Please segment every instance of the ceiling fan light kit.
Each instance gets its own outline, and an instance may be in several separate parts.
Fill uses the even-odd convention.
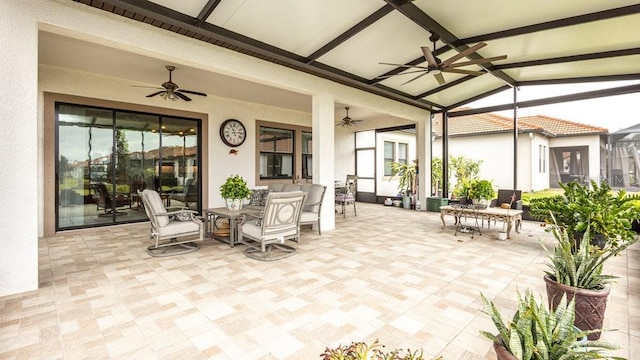
[[[161,90],[150,94],[145,96],[149,98],[159,95],[166,100],[177,101],[179,98],[185,101],[189,101],[193,100],[184,93],[189,94],[201,96],[208,96],[204,93],[195,91],[180,89],[178,85],[172,81],[172,73],[175,69],[175,66],[170,65],[166,65],[166,68],[169,72],[169,80],[161,85],[163,87],[156,87],[156,89],[161,89]],[[135,86],[138,87],[147,87],[145,86]]]
[[[349,111],[350,107],[346,106],[348,107],[345,107],[346,112],[346,116],[340,121],[336,123],[336,126],[348,127],[352,127],[353,125],[363,121],[364,120],[353,119],[349,117]]]

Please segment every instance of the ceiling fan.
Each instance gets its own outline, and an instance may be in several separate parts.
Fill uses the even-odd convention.
[[[485,74],[485,71],[480,71],[464,69],[459,68],[472,65],[477,65],[491,62],[506,59],[508,55],[495,56],[495,57],[475,59],[456,63],[456,61],[469,55],[486,46],[486,43],[482,42],[468,48],[446,60],[442,61],[433,54],[432,50],[426,46],[420,47],[423,53],[428,66],[386,63],[379,63],[385,65],[389,65],[411,69],[418,69],[387,76],[383,76],[379,78],[387,78],[392,76],[401,75],[412,73],[421,73],[400,85],[404,85],[414,81],[430,73],[432,73],[439,84],[442,85],[447,83],[442,73],[446,72],[477,76]],[[429,38],[433,43],[433,49],[436,50],[436,43],[440,37],[434,34]]]
[[[350,108],[351,107],[345,107],[346,112],[346,116],[340,121],[336,123],[336,126],[349,127],[353,126],[353,125],[361,122],[365,120],[358,120],[350,118],[348,113]]]
[[[148,97],[153,97],[159,95],[165,99],[168,99],[174,101],[178,100],[178,98],[182,99],[186,101],[190,101],[193,100],[184,93],[202,96],[207,96],[205,93],[181,89],[180,89],[178,85],[172,81],[172,73],[175,69],[175,66],[167,65],[166,64],[166,68],[169,72],[169,80],[161,85],[163,87],[150,87],[157,89],[163,89],[145,96]],[[132,85],[138,87],[149,87],[147,86],[138,86]]]

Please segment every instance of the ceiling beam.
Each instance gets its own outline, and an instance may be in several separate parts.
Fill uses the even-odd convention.
[[[200,27],[206,20],[211,14],[221,1],[222,0],[209,0],[207,3],[200,12],[195,21],[195,26]]]
[[[575,25],[617,17],[630,15],[640,13],[640,4],[628,6],[591,13],[541,23],[485,34],[466,38],[460,40],[460,44],[468,44],[510,37],[548,30]]]
[[[543,59],[496,65],[494,67],[501,70],[506,69],[545,65],[580,61],[600,59],[625,56],[636,55],[640,55],[640,48],[633,48],[629,49],[617,50],[593,53],[567,56]]]
[[[518,84],[524,86],[547,85],[570,84],[581,83],[600,82],[623,81],[636,80],[640,80],[640,72],[635,74],[621,74],[611,75],[593,76],[573,78],[553,79],[537,80],[533,80],[523,81]]]
[[[387,4],[346,31],[307,57],[307,63],[310,63],[338,46],[350,38],[357,34],[383,17],[393,11],[393,7]]]
[[[553,97],[531,100],[516,103],[518,108],[523,108],[539,106],[553,104],[597,98],[636,93],[640,92],[640,84],[632,85],[598,90],[597,90]],[[478,114],[500,111],[511,110],[514,106],[513,102],[508,104],[497,105],[480,108],[465,110],[453,111],[449,112],[449,117],[455,117]]]
[[[195,38],[251,56],[324,78],[338,83],[422,109],[431,111],[432,106],[424,100],[418,100],[406,95],[401,95],[384,87],[371,85],[365,81],[355,80],[353,75],[347,77],[314,65],[318,63],[307,64],[304,57],[298,55],[214,25],[206,22],[200,27],[195,26],[197,19],[146,0],[102,0],[103,3],[125,11],[162,22],[160,28],[182,34],[189,32],[211,38],[209,40],[198,37]],[[133,20],[142,21],[139,17],[127,16]],[[113,11],[114,14],[122,15],[121,13]],[[148,24],[154,26],[159,26],[154,24]]]
[[[406,0],[384,0],[398,11],[415,23],[433,34],[437,34],[443,42],[459,52],[465,51],[469,47],[464,44],[460,44],[460,40],[453,34],[411,2]],[[491,63],[477,65],[482,67],[494,76],[503,81],[510,86],[515,86],[516,81],[505,73],[499,70],[495,70]],[[473,53],[466,57],[475,60],[484,58],[477,53]]]
[[[443,85],[437,87],[433,89],[417,95],[413,97],[417,99],[418,99],[426,97],[460,84],[475,78],[477,77],[470,75],[468,75],[461,78],[457,79],[453,81],[450,81]]]

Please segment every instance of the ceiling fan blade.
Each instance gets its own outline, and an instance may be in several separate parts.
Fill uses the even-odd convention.
[[[442,62],[442,66],[446,67],[448,66],[457,60],[467,56],[472,53],[487,45],[485,44],[487,43],[481,42],[469,48],[468,48],[461,52],[446,60]]]
[[[163,91],[159,91],[148,95],[145,97],[149,97],[149,98],[160,94],[166,92],[166,90],[161,90]]]
[[[207,94],[200,92],[199,92],[188,90],[179,89],[178,92],[181,92],[195,95],[204,96],[205,96],[206,98]]]
[[[415,68],[427,70],[429,68],[424,66],[414,65],[401,64],[387,63],[381,62],[378,64],[385,65],[389,65],[399,67],[411,68]]]
[[[428,74],[430,72],[426,71],[424,73],[417,76],[401,84],[402,85],[404,85],[414,81]]]
[[[439,84],[440,85],[444,85],[446,82],[442,73],[437,73],[433,75]]]
[[[133,85],[129,85],[132,87],[146,88],[157,89],[164,89],[164,88],[156,86],[149,86]]]
[[[487,72],[462,69],[451,68],[447,68],[442,70],[444,72],[454,73],[470,75],[479,76],[484,74]]]
[[[378,79],[384,79],[396,76],[408,74],[425,72],[425,70],[424,70],[420,69],[422,70],[406,71],[405,71],[401,73],[390,75],[380,76],[376,78]]]
[[[465,66],[480,64],[486,63],[489,62],[502,60],[507,58],[507,55],[503,55],[501,56],[497,56],[493,57],[474,60],[472,60],[464,62],[455,63],[448,66],[448,68],[460,67]]]
[[[425,46],[421,47],[422,51],[429,66],[434,67],[438,67],[438,64],[433,54],[429,48]]]
[[[176,91],[177,92],[174,92],[175,95],[186,101],[191,101],[191,98],[190,98],[185,95],[181,93]]]

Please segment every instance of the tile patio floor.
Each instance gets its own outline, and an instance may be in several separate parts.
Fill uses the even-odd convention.
[[[495,230],[487,230],[473,239],[467,233],[454,237],[450,218],[444,230],[438,214],[358,203],[358,217],[336,215],[336,230],[318,233],[306,228],[296,256],[270,263],[256,262],[242,255],[243,245],[232,248],[218,241],[205,241],[198,252],[167,258],[150,258],[144,250],[148,243],[148,224],[138,224],[104,230],[81,231],[40,240],[40,290],[0,298],[0,358],[7,359],[317,359],[326,346],[378,339],[389,348],[422,349],[429,355],[441,355],[446,359],[496,359],[489,341],[479,335],[479,329],[494,331],[489,318],[481,312],[480,292],[493,299],[501,309],[514,309],[516,290],[528,288],[545,297],[542,275],[545,258],[538,239],[553,244],[538,223],[524,222],[521,233],[506,241],[497,241]],[[607,267],[621,277],[611,292],[604,327],[619,329],[601,336],[625,347],[614,354],[640,360],[640,246],[633,247]]]

